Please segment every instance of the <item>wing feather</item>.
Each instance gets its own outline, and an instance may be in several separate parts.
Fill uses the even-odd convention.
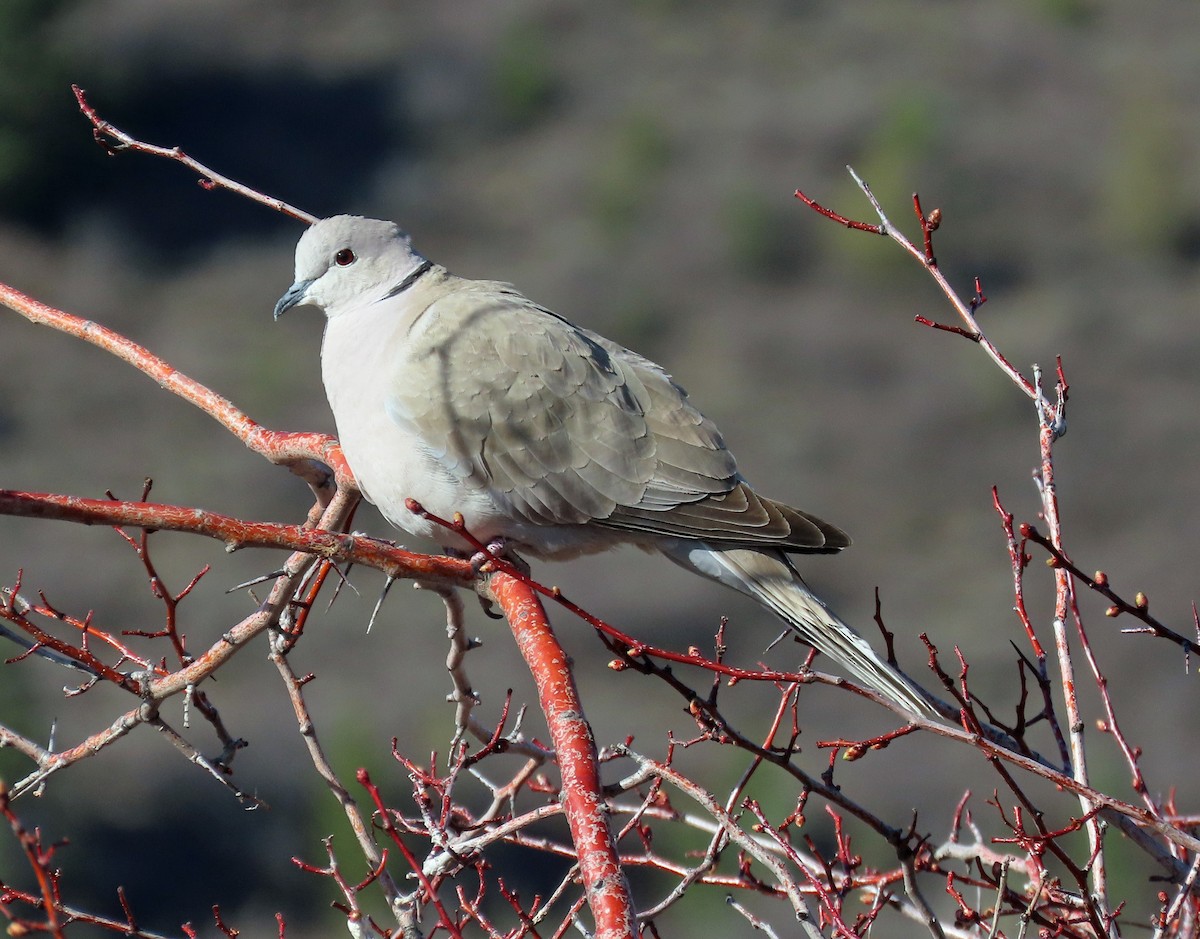
[[[392,419],[414,430],[441,466],[466,485],[489,491],[522,521],[540,525],[593,524],[632,532],[732,544],[769,545],[787,551],[832,551],[850,543],[844,533],[820,519],[757,495],[738,475],[736,463],[715,426],[689,402],[686,392],[658,365],[533,304],[508,286],[486,282],[459,281],[459,286],[432,303],[410,329],[404,362],[397,363],[387,407]]]

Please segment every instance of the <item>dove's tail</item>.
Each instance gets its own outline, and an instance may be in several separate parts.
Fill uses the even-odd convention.
[[[883,661],[865,640],[835,615],[808,587],[781,551],[738,548],[717,548],[703,542],[676,541],[659,545],[663,553],[682,566],[750,596],[769,608],[792,627],[803,640],[838,663],[869,688],[885,695],[908,710],[923,716],[936,716],[936,712],[922,692],[894,667]]]

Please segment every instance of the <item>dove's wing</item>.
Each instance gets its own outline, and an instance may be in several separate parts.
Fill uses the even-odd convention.
[[[593,524],[654,535],[708,540],[715,543],[760,544],[796,551],[836,550],[850,543],[842,531],[818,519],[756,495],[738,476],[736,463],[715,426],[689,403],[686,393],[659,366],[536,305],[505,284],[461,280],[420,314],[407,334],[403,361],[397,364],[387,399],[387,413],[404,431],[434,449],[441,466],[470,487],[488,490],[522,521],[536,525]]]

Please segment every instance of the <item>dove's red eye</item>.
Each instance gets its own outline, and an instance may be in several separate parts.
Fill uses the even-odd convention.
[[[348,248],[343,248],[336,253],[334,259],[336,264],[340,266],[345,266],[349,265],[355,261],[356,257],[353,251]]]

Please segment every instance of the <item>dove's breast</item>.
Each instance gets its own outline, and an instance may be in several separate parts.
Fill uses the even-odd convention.
[[[456,540],[406,508],[406,499],[415,499],[432,512],[448,519],[456,510],[472,517],[487,514],[491,504],[485,493],[468,491],[440,458],[445,441],[427,439],[411,422],[397,421],[388,408],[394,381],[405,381],[419,388],[423,379],[419,371],[408,367],[406,333],[410,323],[397,314],[393,304],[379,303],[339,314],[327,323],[322,349],[323,380],[345,457],[363,493],[391,523],[415,535],[431,537],[443,544]]]

